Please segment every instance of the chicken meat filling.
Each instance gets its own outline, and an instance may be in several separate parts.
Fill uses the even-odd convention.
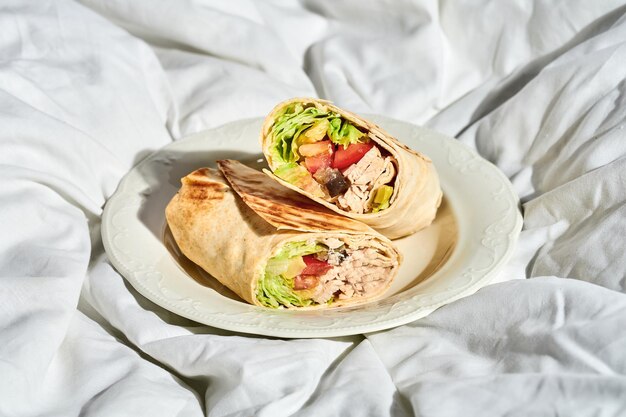
[[[338,206],[347,211],[360,214],[369,212],[372,207],[374,195],[374,191],[381,186],[389,183],[393,180],[396,171],[393,162],[393,158],[389,156],[383,157],[378,147],[374,147],[367,152],[359,162],[351,166],[344,172],[344,176],[350,181],[350,187],[344,194],[338,197],[337,202]]]
[[[339,300],[358,297],[365,297],[377,292],[386,284],[390,272],[393,267],[397,266],[397,262],[395,262],[374,248],[364,248],[354,249],[343,246],[344,250],[335,244],[338,242],[330,242],[329,249],[322,258],[334,267],[319,277],[319,283],[311,297],[316,302],[322,304],[335,297]]]

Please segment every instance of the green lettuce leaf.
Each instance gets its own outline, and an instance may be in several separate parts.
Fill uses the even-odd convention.
[[[305,108],[302,104],[297,103],[286,107],[282,113],[277,116],[274,124],[270,133],[273,138],[273,145],[271,148],[272,159],[282,164],[296,162],[301,158],[296,149],[299,147],[298,139],[302,133],[322,120],[329,120],[328,128],[326,133],[333,143],[346,147],[350,144],[355,143],[362,142],[366,134],[360,131],[349,122],[343,119],[339,114],[331,112],[324,112],[315,107],[309,107]]]
[[[330,120],[330,126],[328,131],[328,135],[332,142],[339,145],[343,145],[344,149],[350,144],[362,142],[360,139],[366,135],[347,121],[338,117]]]
[[[283,113],[277,117],[272,129],[273,140],[275,152],[273,156],[278,156],[283,163],[296,162],[299,158],[296,147],[292,146],[295,139],[305,130],[310,127],[318,120],[327,118],[328,114],[321,111],[315,107],[304,108],[301,104],[294,104],[287,107]]]
[[[310,305],[313,301],[310,299],[304,299],[293,290],[293,279],[289,279],[285,278],[281,275],[271,275],[266,273],[263,278],[259,280],[257,292],[257,298],[265,307],[277,308],[281,306],[293,306],[302,307]]]
[[[324,251],[326,247],[315,242],[287,242],[280,250],[277,254],[268,261],[263,277],[259,280],[256,294],[258,299],[263,305],[268,307],[277,308],[281,305],[288,306],[296,306],[300,307],[310,305],[313,300],[304,298],[293,289],[293,278],[286,278],[283,274],[289,267],[295,257],[299,257]]]

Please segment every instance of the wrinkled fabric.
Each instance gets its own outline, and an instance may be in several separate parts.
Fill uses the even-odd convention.
[[[7,1],[0,4],[0,294],[0,416],[303,416],[626,415],[626,239],[626,139],[626,7],[619,2],[357,1],[181,1],[149,0]],[[99,234],[102,208],[125,173],[151,152],[190,134],[242,118],[263,116],[278,102],[293,96],[319,96],[355,112],[379,114],[423,125],[456,137],[500,168],[509,177],[522,202],[524,227],[513,255],[494,284],[408,325],[367,335],[320,340],[285,340],[233,333],[195,323],[164,310],[139,295],[108,262]]]

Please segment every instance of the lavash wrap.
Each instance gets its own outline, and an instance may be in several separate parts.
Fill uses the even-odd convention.
[[[236,161],[226,160],[217,162],[222,172],[209,168],[198,169],[182,179],[182,187],[166,207],[166,219],[174,238],[183,254],[249,303],[262,306],[256,296],[257,284],[265,270],[266,263],[287,242],[333,237],[354,245],[376,248],[397,261],[389,274],[388,280],[376,294],[366,297],[335,301],[331,304],[319,304],[296,308],[301,309],[329,308],[362,303],[377,297],[386,291],[396,274],[401,260],[401,255],[389,240],[364,224],[338,215],[310,201],[304,197],[276,183],[265,175]]]
[[[272,157],[271,147],[273,143],[270,133],[276,119],[288,105],[299,103],[324,108],[336,113],[353,124],[362,131],[367,133],[368,137],[378,145],[388,151],[396,160],[396,177],[393,184],[394,188],[388,208],[375,213],[352,213],[344,210],[332,203],[311,194],[265,170],[264,172],[283,185],[340,214],[360,221],[370,226],[389,238],[393,239],[409,235],[431,224],[435,217],[442,198],[442,193],[437,173],[431,160],[426,155],[411,149],[374,124],[348,111],[336,107],[329,101],[311,98],[294,98],[278,104],[265,119],[260,136],[262,149],[272,173],[279,165]]]

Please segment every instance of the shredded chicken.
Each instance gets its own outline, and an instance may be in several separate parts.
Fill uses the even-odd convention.
[[[361,214],[367,212],[371,209],[372,202],[374,195],[372,191],[385,184],[389,183],[393,178],[395,174],[395,168],[390,156],[383,158],[378,148],[375,146],[367,152],[360,161],[346,169],[343,176],[347,177],[351,184],[349,189],[342,195],[338,197],[337,202],[340,208],[355,213]]]
[[[366,296],[370,293],[379,289],[386,281],[386,277],[392,267],[397,266],[394,262],[375,249],[369,248],[355,250],[347,248],[344,254],[330,250],[328,254],[328,263],[334,267],[320,277],[320,283],[317,287],[317,293],[311,298],[318,303],[324,303],[336,295],[340,299]]]

